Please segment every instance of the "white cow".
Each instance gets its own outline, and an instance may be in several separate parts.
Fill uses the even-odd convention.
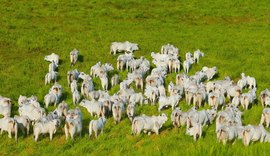
[[[133,103],[137,104],[138,102],[141,106],[143,104],[144,98],[142,93],[134,93],[136,94],[131,94],[129,99],[129,103]]]
[[[260,93],[261,103],[264,109],[265,105],[265,101],[267,97],[270,97],[270,91],[267,89],[264,90]]]
[[[210,94],[209,92],[208,98],[208,102],[209,106],[213,107],[217,109],[218,109],[219,106],[223,106],[224,105],[226,101],[225,100],[225,96],[223,94],[219,93],[217,93],[211,92]]]
[[[79,134],[81,137],[82,127],[82,114],[79,108],[77,106],[75,110],[69,110],[66,117],[65,127],[64,125],[66,140],[67,140],[70,134],[72,141],[74,138],[75,134]]]
[[[76,80],[73,80],[70,85],[71,88],[71,92],[73,92],[78,89],[78,85]]]
[[[166,114],[162,113],[161,115],[157,116],[148,116],[144,115],[135,117],[133,120],[132,125],[132,134],[137,135],[139,135],[143,130],[146,134],[148,132],[149,136],[153,131],[157,136],[159,133],[159,129],[161,129],[163,124],[168,120]]]
[[[189,71],[191,67],[194,62],[193,59],[188,59],[190,60],[186,60],[183,62],[183,66],[184,72],[189,73]]]
[[[60,100],[62,95],[62,86],[60,84],[56,83],[50,88],[49,93],[51,93],[55,94],[58,98],[58,100]]]
[[[59,63],[59,56],[57,54],[53,53],[52,54],[45,56],[44,60],[51,62],[53,62],[54,61],[57,66]]]
[[[91,120],[89,124],[89,140],[91,136],[93,131],[95,132],[95,136],[97,139],[98,133],[99,130],[101,134],[103,133],[103,129],[106,123],[106,119],[103,115],[101,118],[100,116],[98,120]]]
[[[206,73],[207,79],[208,81],[212,79],[217,73],[218,72],[217,67],[215,67],[209,68],[204,66],[201,71],[205,73]]]
[[[248,92],[249,93],[244,93],[240,96],[240,100],[241,104],[243,107],[243,108],[247,110],[248,109],[250,105],[254,103],[256,98],[256,88],[253,88],[253,89]]]
[[[231,104],[236,107],[238,107],[241,102],[240,100],[240,96],[237,96],[233,97]]]
[[[46,85],[54,81],[55,83],[57,81],[57,77],[58,73],[59,72],[52,71],[48,72],[45,76],[45,85]]]
[[[181,98],[181,96],[179,95],[174,95],[169,97],[161,96],[159,98],[159,106],[158,110],[161,111],[162,108],[165,107],[171,106],[173,111],[174,109],[178,104]]]
[[[28,116],[21,116],[15,115],[14,118],[17,122],[18,126],[18,127],[23,133],[24,134],[29,135],[31,121]]]
[[[94,100],[94,99],[91,101],[85,100],[85,99],[81,101],[79,105],[86,108],[87,110],[91,115],[92,116],[101,116],[102,114],[102,112],[103,108],[102,110],[103,105],[102,102]]]
[[[197,123],[201,124],[203,126],[212,124],[212,123],[214,120],[217,114],[216,109],[210,109],[212,110],[207,109],[209,110],[193,111],[190,113],[189,114],[187,118],[187,128],[192,127]]]
[[[20,95],[18,99],[18,103],[20,107],[21,105],[30,103],[37,102],[37,97],[32,95],[31,97],[28,97]]]
[[[75,63],[76,63],[78,59],[79,51],[76,49],[75,49],[71,51],[70,54],[70,59],[71,65],[75,65]]]
[[[199,50],[194,51],[194,61],[197,63],[199,63],[199,59],[202,57],[204,57],[204,53],[202,52],[198,49]]]
[[[178,47],[177,49],[174,45],[168,44],[164,45],[161,47],[161,52],[159,53],[163,54],[167,54],[175,56],[178,56],[179,52]]]
[[[249,87],[249,89],[255,88],[256,86],[256,81],[254,77],[246,76],[245,77],[245,73],[241,73],[241,75],[242,79],[246,80],[247,84]]]
[[[239,97],[241,93],[241,88],[239,86],[235,85],[230,85],[226,87],[227,95],[227,96],[231,101],[231,97],[232,99],[233,97],[238,96]]]
[[[47,93],[49,94],[45,95],[44,100],[44,102],[47,109],[50,104],[54,104],[55,107],[58,102],[59,104],[59,99],[57,95],[53,93]]]
[[[133,51],[138,50],[139,50],[138,44],[134,43],[131,43],[127,41],[123,42],[112,42],[111,45],[110,50],[110,54],[114,54],[115,56],[116,52],[119,52],[124,51],[128,53],[133,53]]]
[[[121,102],[117,102],[113,104],[112,109],[112,111],[115,125],[116,124],[118,124],[121,120],[125,110],[124,105],[125,104]]]
[[[69,112],[69,108],[67,104],[67,102],[66,104],[63,100],[54,111],[56,111],[58,116],[60,117],[64,116],[65,118],[67,115],[68,110]]]
[[[193,126],[186,129],[186,135],[194,136],[193,137],[195,142],[196,140],[197,142],[197,139],[201,138],[202,134],[202,125],[199,123],[195,123]]]
[[[128,103],[127,109],[126,113],[127,111],[127,115],[130,121],[132,122],[133,119],[135,115],[136,110],[135,103],[130,103],[129,105]]]
[[[266,131],[262,125],[257,126],[251,125],[247,125],[242,132],[243,136],[243,144],[246,146],[248,146],[252,140],[253,142],[257,141],[264,142],[269,142],[270,140],[270,136],[269,132]]]
[[[80,74],[80,72],[76,69],[74,70],[68,71],[67,74],[68,85],[70,86],[70,83],[74,81],[72,80],[78,80],[78,78]]]
[[[225,110],[218,112],[218,114],[216,120],[216,133],[220,127],[225,126],[242,126],[242,122],[241,118],[242,112],[236,107],[232,105],[231,105],[227,107],[226,106]],[[238,137],[240,137],[243,135],[239,134]]]
[[[238,137],[238,131],[236,126],[221,126],[217,131],[217,138],[220,143],[222,141],[224,145],[229,141],[235,141]]]
[[[15,140],[17,141],[18,128],[17,121],[13,118],[7,117],[3,117],[5,118],[1,118],[0,121],[0,126],[1,132],[0,132],[2,136],[3,131],[9,132],[8,133],[8,137],[11,138],[12,138],[12,133],[16,134],[15,135]]]
[[[152,105],[154,105],[158,98],[158,88],[149,86],[146,86],[144,95],[150,100]]]
[[[247,85],[247,80],[245,79],[241,79],[239,80],[238,80],[237,84],[241,89],[241,90],[245,88]]]
[[[111,79],[111,85],[112,87],[119,84],[119,75],[115,74]]]
[[[40,134],[45,134],[49,133],[50,137],[50,141],[52,141],[53,135],[54,134],[55,134],[57,129],[60,125],[60,120],[58,119],[53,119],[53,120],[45,122],[39,122],[35,123],[34,127],[33,128],[34,138],[37,143],[38,138]]]
[[[79,103],[81,97],[79,92],[80,91],[76,90],[72,92],[73,104],[75,105]]]
[[[9,98],[4,97],[0,96],[0,114],[6,117],[10,117],[11,113],[11,108],[12,104],[11,103],[11,99]]]
[[[56,64],[53,60],[49,65],[49,72],[54,71],[58,68],[58,64]]]
[[[45,109],[41,107],[38,107],[32,104],[25,104],[21,106],[19,106],[19,115],[22,116],[28,116],[31,121],[35,121],[39,119],[40,118],[45,116]]]
[[[260,125],[261,125],[265,124],[265,128],[266,126],[268,128],[270,124],[270,108],[264,108],[261,116]]]
[[[107,91],[108,89],[108,85],[109,81],[108,83],[108,78],[106,74],[105,74],[100,77],[102,88],[103,90]]]

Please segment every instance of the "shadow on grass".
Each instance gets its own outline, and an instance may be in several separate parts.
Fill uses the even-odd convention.
[[[82,55],[78,55],[78,60],[79,62],[83,62],[84,60],[84,56]]]

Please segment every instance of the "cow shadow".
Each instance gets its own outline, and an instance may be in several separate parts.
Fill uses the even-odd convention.
[[[63,101],[67,99],[68,95],[68,93],[67,92],[63,92],[62,95],[61,99],[59,100],[62,101]]]
[[[83,62],[84,60],[84,56],[82,55],[78,55],[78,60],[79,62]]]

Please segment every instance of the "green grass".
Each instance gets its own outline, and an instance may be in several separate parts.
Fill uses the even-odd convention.
[[[152,51],[158,52],[163,44],[170,43],[180,48],[181,61],[186,52],[199,49],[207,54],[198,64],[192,67],[191,74],[205,66],[218,66],[219,74],[218,80],[230,75],[234,80],[238,80],[241,72],[255,77],[258,84],[258,93],[269,86],[270,74],[269,68],[270,62],[270,20],[269,1],[238,0],[228,1],[221,0],[201,1],[194,0],[186,1],[168,1],[158,0],[154,1],[140,0],[106,0],[98,1],[76,0],[63,2],[56,0],[47,2],[22,0],[18,1],[12,1],[2,0],[0,5],[0,95],[12,98],[14,105],[12,113],[17,114],[17,98],[21,95],[37,95],[40,102],[43,103],[43,97],[48,91],[51,85],[44,86],[44,77],[48,69],[48,63],[43,60],[45,55],[55,52],[60,55],[61,61],[59,68],[60,77],[59,82],[64,88],[65,101],[72,107],[70,90],[67,86],[66,72],[71,69],[77,69],[89,73],[90,67],[99,61],[112,63],[115,67],[117,56],[109,56],[109,44],[114,41],[128,41],[139,43],[140,50],[135,53],[136,57],[143,55],[149,59]],[[114,125],[111,117],[106,125],[104,133],[96,139],[88,140],[88,124],[91,118],[87,111],[83,108],[83,138],[76,137],[74,141],[65,141],[63,129],[59,130],[51,143],[47,136],[34,143],[32,135],[25,138],[20,134],[18,143],[8,138],[6,133],[0,137],[0,155],[73,155],[77,154],[102,155],[133,155],[137,154],[154,155],[164,155],[168,154],[177,155],[183,154],[188,155],[268,155],[269,143],[255,143],[245,148],[240,140],[233,145],[224,146],[216,142],[215,125],[204,128],[205,136],[197,142],[193,142],[193,138],[185,135],[185,128],[173,129],[169,120],[165,125],[159,136],[153,135],[132,136],[130,123],[126,117],[120,124]],[[243,118],[244,124],[258,124],[262,109],[260,103],[244,113]],[[82,59],[72,68],[69,63],[69,52],[75,48],[79,49]],[[138,108],[138,114],[158,114],[156,107],[144,106]],[[166,85],[170,81],[174,82],[175,74],[170,74],[166,80]],[[188,109],[183,99],[180,104],[181,108]],[[98,79],[94,81],[97,85],[96,89],[100,88],[100,83]],[[120,86],[115,86],[110,93],[116,92]],[[164,113],[170,114],[172,110],[165,110]],[[120,72],[122,80],[126,74]],[[48,111],[55,109],[51,106]]]

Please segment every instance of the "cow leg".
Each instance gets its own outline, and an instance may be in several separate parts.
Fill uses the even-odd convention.
[[[11,138],[12,138],[11,131],[10,129],[8,132],[8,137]]]
[[[68,131],[66,126],[64,127],[65,131],[66,140],[68,140],[68,134],[69,136]]]
[[[35,136],[35,142],[37,142],[38,138],[39,135],[35,135],[34,138]]]
[[[94,130],[95,132],[95,138],[97,138],[98,134],[98,130]]]
[[[50,132],[50,141],[52,141],[53,137],[53,132]]]

